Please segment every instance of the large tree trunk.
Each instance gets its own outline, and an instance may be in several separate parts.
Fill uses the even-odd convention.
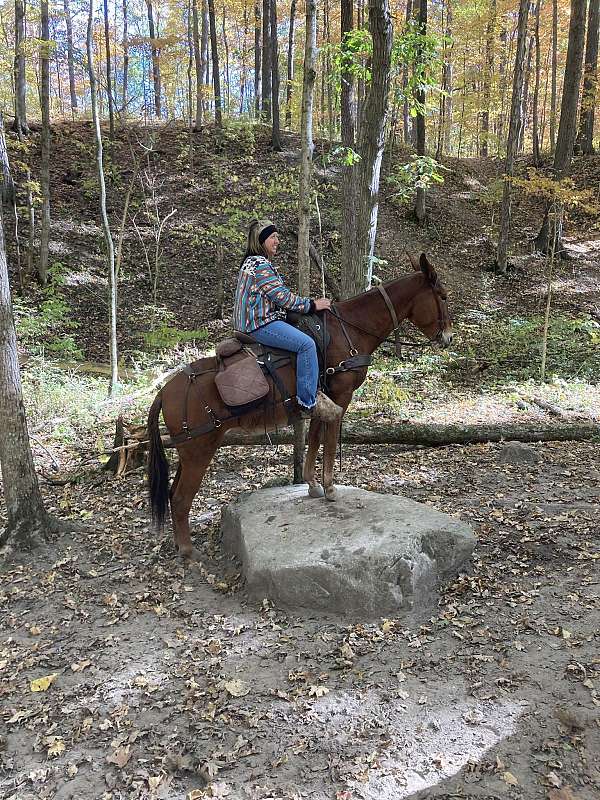
[[[578,140],[579,148],[583,154],[590,155],[594,153],[593,143],[594,123],[596,108],[596,99],[598,95],[598,57],[600,14],[600,0],[590,0],[588,16],[587,35],[585,57],[584,80]]]
[[[46,286],[47,280],[49,249],[50,219],[50,83],[49,60],[49,29],[48,0],[41,0],[41,34],[42,44],[40,49],[41,99],[42,125],[41,144],[40,188],[42,197],[40,248],[40,254],[38,266],[38,274],[41,285]]]
[[[209,85],[209,67],[210,63],[209,54],[209,32],[210,26],[209,22],[208,5],[207,0],[201,0],[202,3],[201,8],[202,23],[201,24],[201,40],[200,44],[201,52],[201,73],[202,79],[205,85]],[[203,112],[207,110],[207,102],[203,98],[202,102],[203,108]]]
[[[496,19],[496,0],[490,0],[488,15],[488,21],[486,31],[486,48],[483,73],[483,108],[481,124],[481,156],[487,157],[489,152],[490,113],[491,97],[491,88],[494,72],[494,59]]]
[[[587,0],[571,0],[571,13],[566,64],[564,77],[560,119],[553,165],[554,177],[559,180],[567,176],[570,169],[577,128],[577,113],[581,82],[586,19]],[[554,234],[554,242],[549,241],[550,235],[549,212],[551,203],[548,203],[540,231],[535,241],[536,248],[543,253],[551,251],[558,254],[563,252],[559,228]]]
[[[536,166],[540,164],[541,160],[539,125],[539,102],[540,82],[541,64],[540,41],[540,15],[542,0],[538,0],[535,12],[535,26],[534,30],[535,52],[535,79],[533,100],[532,119],[533,157]]]
[[[114,137],[114,104],[111,59],[108,7],[108,0],[103,0],[104,22],[105,46],[106,71],[107,91],[107,98],[109,114],[109,135],[112,141]]]
[[[100,190],[99,203],[107,257],[109,292],[109,348],[111,371],[109,390],[109,396],[118,390],[118,364],[117,341],[117,294],[114,247],[106,209],[106,191],[103,164],[103,148],[99,114],[97,104],[97,81],[93,57],[93,34],[94,0],[90,0],[86,43],[92,115],[95,136],[96,150],[96,162]]]
[[[416,98],[419,103],[420,109],[417,113],[416,120],[416,148],[418,156],[425,156],[425,139],[426,135],[425,120],[425,105],[426,97],[424,89],[420,89],[417,93]],[[419,225],[424,225],[426,220],[425,189],[419,186],[416,191],[415,212],[416,219]],[[418,16],[419,32],[424,37],[427,33],[427,0],[419,0],[419,12]]]
[[[160,62],[159,50],[156,45],[156,35],[154,21],[153,8],[151,0],[146,0],[150,42],[151,46],[152,69],[154,92],[154,100],[155,114],[157,118],[161,118],[162,114],[161,105],[161,85]]]
[[[550,141],[551,153],[554,153],[556,144],[556,120],[557,98],[557,82],[558,60],[558,0],[552,0],[552,51],[551,74],[551,91],[550,114],[549,129],[550,127]]]
[[[197,131],[201,130],[202,125],[203,97],[203,82],[205,66],[202,62],[202,56],[200,42],[200,30],[198,10],[198,0],[192,0],[192,30],[195,71],[196,97],[195,120],[194,129]]]
[[[344,199],[344,214],[349,213],[349,204],[357,203],[355,230],[348,233],[352,240],[343,242],[343,258],[342,293],[345,298],[370,287],[372,275],[372,266],[377,228],[380,171],[385,138],[385,121],[387,112],[392,42],[392,24],[387,0],[369,0],[369,24],[373,41],[372,76],[368,92],[361,110],[360,145],[358,149],[361,159],[351,172],[355,188]]]
[[[260,115],[261,105],[261,15],[261,0],[255,0],[255,52],[254,75],[254,105],[255,117],[258,119]]]
[[[18,360],[18,351],[11,304],[8,270],[6,259],[3,228],[0,223],[0,465],[7,515],[7,525],[0,537],[0,544],[7,545],[9,550],[19,550],[28,549],[42,543],[54,525],[46,513],[39,489],[29,442],[25,410],[23,402]]]
[[[272,85],[271,72],[272,65],[271,58],[271,38],[270,33],[271,23],[270,0],[262,0],[262,77],[261,112],[264,121],[271,121],[271,104],[272,94],[271,89]]]
[[[278,38],[277,21],[276,0],[270,0],[271,57],[272,89],[272,146],[275,151],[282,151],[280,131],[280,112],[279,95],[280,87],[279,64]]]
[[[290,19],[288,39],[287,68],[286,103],[286,107],[285,124],[286,128],[291,128],[292,124],[292,97],[294,74],[294,42],[295,22],[296,0],[291,0],[290,13]]]
[[[69,4],[69,0],[63,0],[64,4],[64,8],[67,38],[67,56],[69,80],[70,102],[72,111],[76,111],[78,106],[75,86],[74,53],[72,25],[72,21]]]
[[[317,21],[317,11],[316,0],[306,0],[305,35],[304,68],[301,114],[301,153],[298,210],[299,215],[298,234],[298,286],[300,294],[310,295],[310,227],[313,142],[313,113],[314,87],[316,75],[317,43],[316,31]],[[304,421],[298,420],[294,426],[294,483],[301,483],[304,453],[304,440],[305,426]]]
[[[226,114],[230,113],[230,91],[231,93],[230,83],[229,47],[226,30],[226,13],[225,4],[223,4],[222,25],[222,34],[225,57],[225,68],[224,72],[225,90],[225,97],[224,108]]]
[[[502,204],[500,214],[500,228],[497,251],[497,270],[504,275],[507,269],[508,248],[510,235],[511,203],[511,183],[514,170],[514,163],[517,151],[519,131],[521,126],[522,100],[524,77],[527,24],[530,0],[520,0],[517,39],[509,129],[504,174],[504,183]]]
[[[20,135],[29,135],[29,130],[27,122],[26,105],[26,86],[25,63],[25,16],[23,0],[15,0],[15,45],[14,68],[15,98],[15,111],[14,130]]]
[[[216,24],[214,0],[208,0],[208,7],[212,62],[212,72],[215,108],[215,123],[218,128],[222,127],[222,108],[220,78],[218,49],[216,29]]]

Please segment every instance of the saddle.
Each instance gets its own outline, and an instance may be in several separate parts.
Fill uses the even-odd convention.
[[[292,399],[278,373],[279,368],[292,364],[295,369],[296,355],[288,351],[267,347],[259,343],[250,335],[234,331],[234,338],[229,338],[219,343],[216,348],[217,368],[215,383],[222,400],[234,415],[242,414],[265,402],[272,386],[277,388],[283,402],[287,402]],[[326,364],[326,348],[330,338],[319,315],[306,315],[289,313],[286,320],[315,339],[319,361],[319,370],[322,374]],[[271,385],[267,378],[273,379]]]

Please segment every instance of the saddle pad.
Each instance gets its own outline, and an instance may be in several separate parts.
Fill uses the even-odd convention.
[[[229,362],[225,369],[217,373],[214,380],[217,389],[224,403],[228,406],[233,407],[240,406],[255,402],[263,398],[268,394],[270,386],[255,358],[249,355],[245,355],[233,363]]]

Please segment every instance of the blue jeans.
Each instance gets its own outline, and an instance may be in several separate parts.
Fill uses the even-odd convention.
[[[315,407],[318,378],[318,361],[315,343],[313,339],[286,322],[277,320],[265,325],[251,332],[252,336],[259,342],[264,345],[294,352],[297,354],[297,400],[300,405],[309,409]]]

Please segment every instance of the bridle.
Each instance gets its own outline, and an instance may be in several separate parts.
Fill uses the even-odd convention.
[[[436,302],[438,314],[438,329],[435,335],[431,340],[424,342],[419,342],[415,340],[400,340],[401,323],[398,319],[394,306],[384,286],[380,283],[376,287],[383,299],[392,321],[393,329],[393,340],[391,335],[385,338],[384,342],[394,342],[396,355],[401,357],[401,346],[418,347],[426,347],[432,342],[440,342],[445,326],[445,321],[441,301],[436,282],[431,286]],[[338,320],[349,347],[351,357],[358,356],[358,351],[354,346],[345,326],[347,325],[374,338],[379,339],[379,335],[343,318],[332,304],[329,312]]]

